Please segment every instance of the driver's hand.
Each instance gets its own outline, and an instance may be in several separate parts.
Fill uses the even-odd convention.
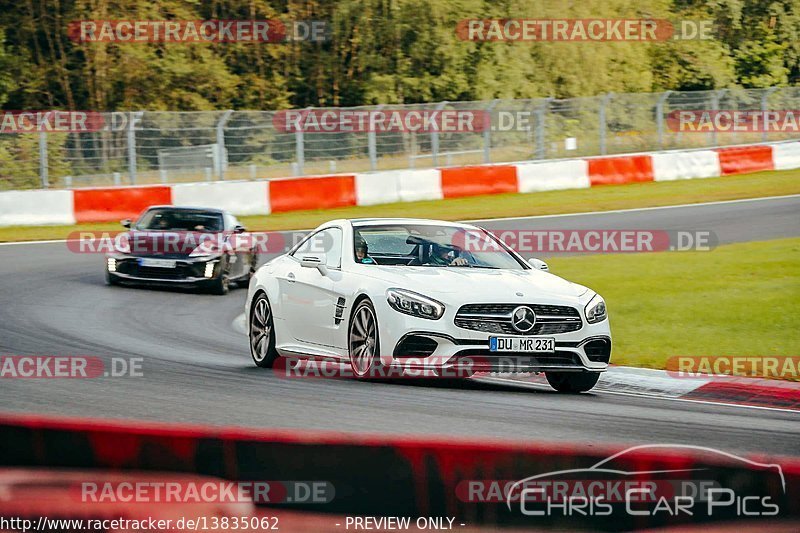
[[[450,264],[453,266],[467,266],[468,262],[466,258],[462,257],[455,257]]]

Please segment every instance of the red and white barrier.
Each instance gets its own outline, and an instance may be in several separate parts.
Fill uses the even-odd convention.
[[[774,170],[773,153],[771,145],[754,145],[752,146],[743,146],[715,149],[718,153],[722,175],[727,175],[761,171],[770,170]]]
[[[717,177],[721,175],[720,162],[717,152],[709,150],[699,150],[687,152],[669,152],[652,154],[654,181],[669,181],[676,180]]]
[[[602,185],[615,185],[639,182],[649,182],[654,180],[651,154],[636,155],[594,158],[588,160],[588,169],[591,186]]]
[[[258,215],[270,213],[270,206],[268,194],[268,181],[234,181],[232,182],[217,182],[177,184],[172,186],[172,200],[174,205],[183,206],[201,206],[222,209],[241,215]]]
[[[73,191],[74,197],[74,214],[76,222],[100,222],[118,220],[125,218],[134,218],[150,205],[165,205],[172,204],[172,191],[170,186],[153,186],[151,187],[128,187],[93,189],[77,189]]]
[[[549,161],[517,164],[518,189],[520,193],[580,188],[590,188],[588,169],[588,164],[586,160],[576,159],[578,160]]]
[[[63,224],[67,225],[76,223],[73,202],[73,192],[68,190],[32,190],[28,191],[16,191],[0,192],[0,226]]]
[[[323,176],[281,179],[273,180],[269,182],[270,207],[272,212],[280,212],[315,209],[324,209],[356,205],[355,175],[336,175],[334,176]]]
[[[440,169],[414,169],[410,170],[395,170],[355,174],[356,205],[370,205],[427,200],[437,200],[443,198]]]
[[[789,169],[800,168],[800,142],[792,142],[773,145],[773,151],[772,153],[775,170],[785,170]]]
[[[522,193],[642,182],[705,178],[766,170],[782,170],[800,168],[800,142],[729,147],[707,150],[676,151],[564,160],[425,169],[395,170],[351,174],[244,181],[46,191],[18,191],[0,192],[0,226],[18,225],[67,224],[78,222],[104,222],[136,217],[146,207],[157,204],[190,205],[224,208],[238,215],[262,215],[281,212],[428,200],[506,193]]]

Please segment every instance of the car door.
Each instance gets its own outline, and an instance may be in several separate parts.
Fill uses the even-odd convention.
[[[276,273],[280,289],[281,306],[286,328],[297,341],[331,347],[333,341],[332,329],[334,325],[337,297],[331,272],[339,269],[341,262],[342,229],[332,226],[310,236],[292,253],[281,272]],[[310,256],[324,258],[324,268],[301,266],[301,258]]]

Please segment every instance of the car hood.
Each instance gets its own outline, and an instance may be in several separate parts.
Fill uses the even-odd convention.
[[[367,275],[385,281],[389,286],[406,289],[435,297],[439,295],[451,301],[453,294],[462,294],[465,301],[478,302],[497,302],[505,300],[515,301],[519,298],[533,298],[542,303],[554,303],[569,300],[577,301],[581,295],[587,292],[587,288],[546,272],[534,269],[524,270],[505,270],[477,269],[465,267],[406,267],[378,266]]]

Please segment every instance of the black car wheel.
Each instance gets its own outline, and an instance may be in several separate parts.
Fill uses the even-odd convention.
[[[241,287],[248,287],[250,281],[252,277],[257,269],[258,257],[254,252],[251,257],[248,273],[242,278],[236,284]]]
[[[230,280],[228,270],[228,260],[223,256],[220,260],[219,267],[219,272],[215,278],[213,278],[209,286],[209,291],[213,294],[220,295],[224,295],[228,293],[230,288]]]
[[[546,372],[545,374],[548,382],[553,388],[559,392],[570,393],[576,393],[585,392],[593,388],[599,380],[600,372]]]
[[[250,314],[249,332],[250,348],[252,358],[257,366],[263,368],[271,368],[278,356],[275,346],[275,340],[274,323],[269,302],[265,294],[259,293],[254,300],[252,306]]]

